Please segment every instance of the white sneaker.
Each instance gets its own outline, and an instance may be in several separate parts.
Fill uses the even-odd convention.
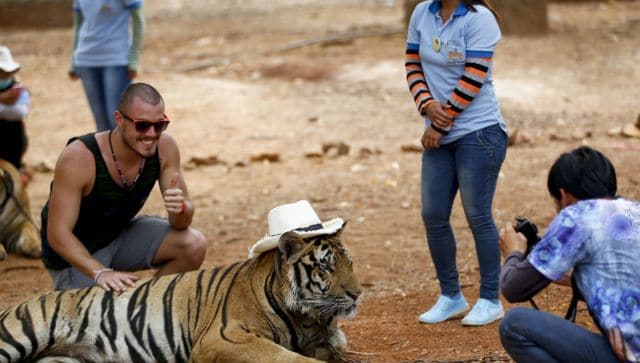
[[[462,319],[461,324],[467,326],[481,326],[486,325],[500,319],[504,316],[504,310],[499,300],[498,303],[494,303],[486,299],[480,298],[470,312]]]
[[[424,323],[436,323],[444,321],[454,317],[464,312],[470,308],[463,296],[457,299],[453,299],[442,295],[440,295],[435,305],[429,310],[419,316],[419,322]]]

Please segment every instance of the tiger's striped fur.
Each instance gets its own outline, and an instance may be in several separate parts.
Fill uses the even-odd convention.
[[[351,258],[338,235],[312,237],[303,241],[294,231],[282,235],[278,248],[249,259],[222,267],[142,280],[133,288],[118,296],[97,287],[48,293],[0,313],[0,362],[36,361],[111,362],[309,362],[338,360],[346,346],[344,335],[337,326],[337,318],[355,315],[358,298],[362,290],[352,268]]]
[[[30,209],[30,205],[27,193],[22,184],[19,172],[12,164],[5,160],[0,159],[0,260],[6,259],[6,253],[18,253],[26,256],[35,258],[40,257],[41,249],[41,245],[39,233],[33,222]]]

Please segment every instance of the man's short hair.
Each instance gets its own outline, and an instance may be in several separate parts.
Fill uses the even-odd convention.
[[[560,188],[571,194],[579,200],[599,198],[610,198],[615,197],[617,189],[617,182],[615,169],[611,162],[600,152],[587,146],[583,146],[572,151],[561,155],[552,166],[549,172],[547,185],[550,193],[555,200],[561,200]]]
[[[128,111],[128,108],[133,102],[136,97],[142,99],[146,103],[153,105],[164,104],[164,100],[158,91],[152,86],[146,83],[138,82],[130,85],[124,90],[120,97],[119,106],[118,110]]]

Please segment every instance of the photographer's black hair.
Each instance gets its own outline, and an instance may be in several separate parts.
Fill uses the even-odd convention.
[[[560,188],[570,193],[579,200],[599,198],[611,198],[615,197],[617,189],[617,182],[615,169],[611,162],[600,152],[587,146],[583,146],[572,151],[561,155],[552,166],[549,172],[547,185],[549,191],[553,198],[559,201],[561,199]]]

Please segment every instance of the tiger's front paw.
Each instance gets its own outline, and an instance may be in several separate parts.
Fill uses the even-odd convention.
[[[323,344],[316,346],[313,354],[314,358],[327,362],[345,362],[344,355],[346,351],[347,342],[346,337],[342,330],[338,328]]]
[[[341,354],[342,354],[346,351],[347,341],[346,336],[343,331],[339,328],[337,328],[334,334],[330,337],[328,341],[331,346]]]
[[[39,258],[41,255],[41,243],[39,234],[35,226],[31,222],[25,221],[22,226],[22,232],[16,245],[16,250],[15,252],[23,255],[27,257],[35,258]]]

